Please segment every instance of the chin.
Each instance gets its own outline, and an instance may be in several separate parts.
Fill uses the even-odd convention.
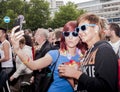
[[[72,48],[76,47],[76,45],[68,45],[68,47]]]

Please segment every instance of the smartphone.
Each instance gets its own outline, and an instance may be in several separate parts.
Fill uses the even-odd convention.
[[[14,32],[17,32],[21,30],[22,30],[22,23],[20,22],[20,18],[17,18],[16,20],[15,18],[14,27],[17,26],[21,26]]]

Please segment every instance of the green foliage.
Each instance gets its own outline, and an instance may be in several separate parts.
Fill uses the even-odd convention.
[[[22,6],[23,8],[24,4],[23,6],[23,1],[19,0],[2,0],[0,3],[0,19],[1,17],[0,22],[1,22],[0,26],[2,27],[6,27],[7,24],[9,30],[10,29],[13,27],[13,26],[15,18],[20,14],[23,14]],[[5,16],[9,16],[10,18],[10,23],[6,24],[7,23],[4,23],[3,19]]]
[[[49,26],[52,28],[63,27],[65,23],[71,20],[76,20],[78,16],[79,16],[84,13],[86,12],[82,10],[78,10],[76,6],[74,6],[76,5],[70,2],[65,5],[60,7],[59,11],[55,13],[55,15],[53,19],[53,21],[52,19],[49,23]]]
[[[1,0],[1,2],[0,2],[0,26],[2,26],[5,27],[6,25],[4,25],[5,23],[3,21],[4,16],[6,15],[6,9],[7,7],[4,7],[7,6],[7,3],[2,0]],[[3,25],[4,25],[4,26]]]
[[[78,16],[79,16],[85,12],[86,11],[80,10],[78,10],[76,6],[74,6],[76,5],[70,2],[66,4],[68,5],[61,6],[59,10],[55,14],[55,16],[51,18],[50,15],[49,7],[49,3],[45,0],[30,0],[30,2],[26,2],[26,0],[0,0],[0,26],[3,27],[7,27],[9,31],[13,26],[14,22],[18,15],[24,15],[26,23],[24,24],[23,25],[24,30],[26,28],[30,28],[32,30],[37,30],[35,29],[43,27],[45,28],[52,27],[50,28],[55,28],[64,26],[65,23],[71,20],[76,20]],[[4,23],[3,19],[5,16],[9,16],[11,20],[9,24]]]
[[[31,0],[30,4],[31,4],[30,10],[29,11],[29,15],[27,17],[27,21],[26,21],[28,25],[27,26],[28,28],[35,29],[39,27],[45,27],[46,25],[46,23],[49,18],[50,13],[49,10],[49,6],[48,2],[47,2],[44,0]]]
[[[0,26],[2,27],[6,27],[6,25],[8,25],[8,29],[10,29],[14,26],[13,25],[16,17],[17,19],[17,16],[22,15],[24,15],[26,23],[22,26],[25,28],[32,28],[30,29],[34,30],[39,27],[46,27],[47,22],[49,18],[50,13],[49,10],[49,6],[48,2],[47,2],[44,0],[31,0],[28,4],[28,2],[25,1],[27,0],[3,0],[1,1],[0,2],[0,23],[1,21]],[[9,24],[8,22],[8,24],[4,23],[3,19],[5,16],[9,16],[11,20]]]

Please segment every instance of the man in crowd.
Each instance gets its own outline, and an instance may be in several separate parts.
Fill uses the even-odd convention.
[[[34,34],[35,41],[37,45],[35,48],[35,60],[44,56],[49,50],[54,49],[55,49],[51,43],[49,43],[48,38],[49,31],[45,29],[41,28],[38,28],[36,31],[35,36]],[[39,84],[41,80],[41,74],[43,74],[47,69],[48,68],[43,68],[45,69],[39,70],[34,71],[33,76],[31,79],[31,81],[32,83],[34,79],[34,84],[33,82],[34,86],[34,92],[39,92],[40,89],[39,88],[40,84]]]
[[[1,44],[0,45],[0,49],[1,59],[0,57],[1,68],[0,75],[1,73],[0,77],[3,79],[0,79],[0,83],[1,87],[0,88],[0,92],[2,92],[4,87],[5,91],[5,92],[9,92],[8,80],[11,73],[13,69],[12,53],[12,51],[10,43],[6,38],[7,34],[7,30],[3,28],[0,28],[0,38]]]
[[[109,37],[110,41],[109,42],[113,48],[113,49],[115,52],[115,53],[119,55],[120,58],[120,50],[119,52],[120,48],[120,28],[118,24],[114,23],[110,23],[108,26],[108,28],[105,32],[106,36]]]

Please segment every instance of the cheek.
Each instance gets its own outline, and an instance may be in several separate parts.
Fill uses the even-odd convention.
[[[85,33],[81,31],[79,33],[79,37],[81,38],[85,36]]]
[[[39,41],[38,37],[35,37],[35,41],[38,42]]]
[[[79,36],[82,38],[84,38],[88,36],[89,34],[89,32],[87,31],[81,32],[83,31],[79,32]]]
[[[109,32],[104,33],[107,35],[108,35],[111,33]]]
[[[81,32],[80,36],[83,42],[86,42],[93,38],[95,34],[91,32],[87,31],[86,31],[82,33]]]
[[[71,46],[76,46],[80,40],[80,38],[78,37],[72,37],[74,38],[70,40],[72,41],[68,41],[67,43],[73,45]]]
[[[2,35],[2,33],[0,33],[0,38]]]
[[[22,46],[23,45],[19,44],[19,47],[22,48]]]
[[[112,34],[109,30],[108,33],[108,34]]]
[[[96,34],[95,32],[89,32],[88,34],[87,32],[86,38],[89,39],[93,38]]]
[[[80,40],[78,38],[74,38],[71,43],[70,41],[68,44],[72,47],[76,46]]]
[[[105,32],[106,35],[110,35],[111,33],[108,31]]]
[[[78,44],[80,40],[79,36],[78,38],[76,38],[74,42],[77,44]]]

